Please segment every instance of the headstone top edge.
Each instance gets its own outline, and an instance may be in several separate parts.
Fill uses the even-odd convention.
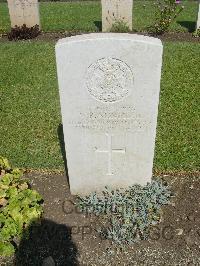
[[[89,41],[89,40],[93,41],[96,40],[109,39],[128,40],[132,41],[145,42],[154,45],[163,47],[161,40],[157,38],[141,35],[137,34],[117,33],[89,33],[91,34],[86,34],[73,36],[60,39],[56,44],[56,48],[65,44],[67,44],[75,42]]]

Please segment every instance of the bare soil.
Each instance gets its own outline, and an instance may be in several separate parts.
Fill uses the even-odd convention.
[[[170,32],[166,33],[162,34],[164,35],[153,36],[162,40],[163,41],[167,41],[182,42],[180,41],[189,42],[200,42],[200,37],[195,37],[191,34],[193,33],[185,32],[187,33],[179,32]],[[62,38],[69,37],[71,36],[85,34],[90,33],[88,32],[83,32],[76,31],[72,32],[43,32],[35,38],[30,41],[53,41],[55,42]],[[7,42],[8,40],[8,38],[6,34],[2,34],[1,36],[0,34],[0,42]],[[130,34],[135,33],[144,35],[148,36],[149,34],[145,32],[131,32]],[[27,40],[25,41],[29,41],[31,40]]]
[[[114,246],[107,240],[100,238],[96,231],[99,225],[98,218],[92,217],[88,217],[77,211],[73,203],[75,198],[70,193],[66,175],[56,173],[52,174],[48,173],[30,172],[25,175],[30,181],[33,188],[37,189],[42,195],[44,199],[44,214],[43,219],[40,225],[30,228],[31,232],[28,239],[20,242],[17,257],[4,260],[0,264],[4,265],[7,261],[7,265],[41,265],[44,259],[51,256],[58,266],[73,265],[132,265],[167,265],[171,266],[180,265],[200,265],[200,172],[191,173],[167,174],[163,172],[161,178],[169,184],[174,194],[172,198],[171,204],[163,207],[163,212],[161,223],[157,226],[151,228],[149,240],[142,241],[129,247],[122,251]]]

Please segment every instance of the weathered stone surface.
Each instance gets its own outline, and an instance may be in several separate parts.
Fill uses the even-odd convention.
[[[135,183],[144,184],[151,180],[155,141],[160,84],[162,57],[162,45],[160,40],[151,37],[147,37],[134,34],[118,34],[106,33],[104,34],[91,34],[61,39],[56,46],[57,69],[58,75],[65,144],[70,184],[71,194],[85,194],[95,191],[102,191],[106,185],[115,188],[126,187]]]
[[[199,8],[197,22],[197,29],[199,29],[200,27],[200,0],[199,1]]]
[[[10,17],[11,23],[11,27],[20,26],[24,25],[25,23],[27,27],[31,27],[36,25],[40,26],[40,22],[39,9],[38,0],[8,0],[8,4]]]
[[[128,26],[131,31],[132,29],[132,14],[133,4],[133,0],[101,0],[102,8],[102,31],[105,32],[109,32],[112,27],[113,24],[117,21],[122,21]]]

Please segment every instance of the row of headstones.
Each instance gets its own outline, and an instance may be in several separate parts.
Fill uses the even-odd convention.
[[[105,32],[110,31],[110,30],[115,22],[118,21],[124,22],[132,31],[132,16],[133,0],[101,0],[102,6],[102,31]],[[21,26],[25,23],[27,27],[31,27],[36,25],[40,26],[40,22],[39,9],[38,0],[8,0],[9,11],[10,15],[11,23],[11,27]],[[200,7],[199,9],[197,23],[197,30],[200,26]]]

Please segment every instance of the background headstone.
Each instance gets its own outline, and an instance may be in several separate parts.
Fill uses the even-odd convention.
[[[56,46],[57,68],[65,143],[71,194],[85,194],[95,191],[102,191],[106,185],[115,188],[125,187],[138,183],[143,185],[151,181],[155,141],[160,84],[162,57],[162,44],[159,39],[131,34],[120,34],[107,33],[103,34],[91,34],[61,39]]]
[[[113,24],[117,21],[122,21],[126,23],[130,30],[132,30],[132,14],[133,4],[133,0],[101,0],[102,8],[102,31],[105,32],[109,32],[112,27]]]
[[[8,5],[11,23],[11,27],[20,26],[21,26],[25,23],[28,28],[32,27],[36,25],[40,26],[39,7],[38,0],[8,0]]]
[[[198,12],[197,25],[196,29],[199,29],[200,27],[200,0],[199,1],[199,8]]]

